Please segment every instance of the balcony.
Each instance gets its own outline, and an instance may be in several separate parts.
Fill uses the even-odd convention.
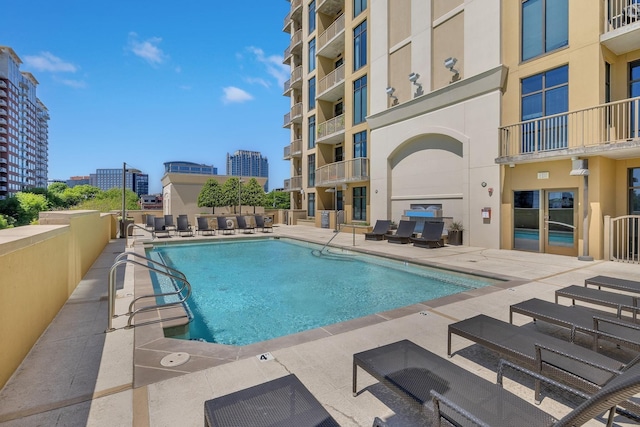
[[[285,82],[284,87],[284,96],[291,96],[291,91],[294,89],[302,89],[302,66],[298,66],[291,72],[291,78]]]
[[[288,146],[284,147],[284,160],[289,160],[293,157],[301,157],[302,153],[302,141],[301,139],[297,139],[293,141]]]
[[[344,0],[318,0],[316,8],[317,12],[325,14],[331,16],[335,15],[343,10],[344,10]]]
[[[0,137],[0,143],[7,143],[8,141],[6,137]]]
[[[0,97],[5,98],[7,97],[7,92],[3,90],[0,90]]]
[[[0,80],[0,88],[7,88],[7,85],[5,81]]]
[[[0,173],[7,173],[7,169],[3,167],[0,167]]]
[[[317,136],[316,143],[335,144],[343,141],[344,137],[345,127],[344,114],[342,114],[322,123],[319,124],[317,128]]]
[[[339,53],[343,52],[344,48],[345,28],[345,18],[344,14],[336,19],[318,38],[317,45],[317,55],[329,58],[336,58]]]
[[[287,49],[289,57],[290,56],[294,54],[300,54],[302,49],[302,31],[303,30],[299,29],[292,35],[289,47]],[[287,55],[286,50],[285,52],[285,58]]]
[[[328,187],[341,184],[359,182],[365,182],[369,181],[369,160],[366,158],[357,158],[355,159],[328,164],[315,170],[316,183],[316,187]]]
[[[317,87],[318,93],[316,99],[325,101],[334,102],[344,97],[344,83],[345,79],[344,72],[345,74],[344,65],[341,65],[323,78],[319,80]]]
[[[302,190],[302,176],[294,176],[289,179],[285,179],[284,182],[284,191],[287,192],[291,192],[298,191]]]
[[[7,110],[3,109],[0,109],[0,116],[7,116]]]
[[[3,128],[0,128],[0,134],[6,134],[7,132],[7,130]]]
[[[0,186],[0,191],[7,191],[7,187],[5,186]]]
[[[302,123],[302,103],[296,103],[291,109],[290,113],[285,114],[283,127],[290,127],[294,123]]]
[[[639,126],[640,122],[640,97],[637,97],[580,110],[548,116],[511,125],[500,128],[500,153],[496,160],[498,164],[531,162],[549,159],[569,158],[573,156],[581,156],[600,155],[612,158],[622,158],[640,156]]]
[[[6,119],[2,118],[0,118],[0,125],[7,125],[8,123]]]
[[[640,4],[631,0],[604,0],[604,15],[605,19],[603,33],[600,37],[601,43],[616,54],[621,55],[635,50],[640,49]]]
[[[7,164],[7,159],[3,158],[0,158],[0,164]]]
[[[0,177],[0,182],[5,182],[5,183],[9,180],[5,177]]]
[[[7,152],[7,147],[3,146],[0,146],[0,152]]]
[[[3,99],[0,99],[0,106],[5,106],[5,107],[7,106],[7,102]]]

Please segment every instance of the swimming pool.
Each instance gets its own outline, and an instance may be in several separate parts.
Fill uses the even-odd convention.
[[[202,244],[186,244],[159,246],[147,250],[147,255],[183,272],[194,288],[187,305],[193,317],[188,335],[179,337],[231,345],[245,345],[324,326],[493,284],[496,280],[419,267],[393,260],[331,249],[318,256],[321,246],[287,239],[243,239],[243,241],[228,240]],[[163,278],[152,277],[155,287],[166,285]]]

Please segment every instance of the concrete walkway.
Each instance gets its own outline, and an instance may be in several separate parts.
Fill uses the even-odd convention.
[[[274,360],[262,361],[254,354],[239,352],[233,360],[220,361],[214,366],[207,365],[194,352],[193,343],[185,344],[193,358],[184,365],[184,372],[172,372],[169,378],[135,387],[134,370],[142,363],[135,348],[133,330],[123,329],[125,318],[115,318],[116,331],[106,334],[108,272],[116,255],[124,251],[124,240],[112,241],[107,247],[12,378],[0,392],[0,426],[203,426],[203,401],[286,375],[294,372],[342,426],[370,426],[375,416],[387,419],[392,426],[421,424],[420,419],[396,397],[364,373],[359,374],[358,388],[365,390],[356,397],[351,396],[352,358],[354,353],[406,338],[446,358],[447,327],[449,323],[482,313],[508,321],[508,305],[534,297],[553,301],[555,289],[572,284],[582,284],[585,278],[600,274],[635,279],[639,278],[640,266],[599,261],[587,262],[568,257],[461,246],[430,249],[365,240],[361,235],[353,236],[348,229],[332,241],[333,246],[381,254],[410,262],[421,263],[509,278],[504,285],[468,292],[432,303],[418,304],[403,310],[379,314],[376,321],[361,321],[363,326],[340,329],[340,325],[320,329],[315,339],[279,341],[271,351],[269,341],[261,346],[272,354]],[[494,382],[497,358],[490,352],[457,336],[453,342],[454,355],[450,361]],[[300,226],[276,226],[274,235],[325,243],[335,234],[331,230]],[[128,267],[120,276],[116,312],[124,312],[133,295],[134,271]],[[561,395],[544,398],[541,408],[557,416],[567,412],[571,403]],[[533,402],[532,384],[516,378],[505,381],[505,387]],[[548,326],[526,325],[557,334],[563,333]],[[611,354],[624,360],[632,355],[611,349]],[[617,416],[616,425],[636,425],[627,419]],[[203,356],[211,344],[200,343]],[[588,425],[604,425],[605,419],[598,419]],[[518,317],[519,325],[530,320]],[[138,243],[147,236],[137,236]]]

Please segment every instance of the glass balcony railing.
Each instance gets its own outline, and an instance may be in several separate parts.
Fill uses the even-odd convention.
[[[318,124],[317,131],[317,137],[316,142],[319,143],[326,139],[330,139],[336,135],[340,135],[344,134],[345,129],[345,125],[344,114],[342,114],[324,122]]]
[[[332,186],[345,183],[369,181],[369,160],[366,158],[358,158],[350,160],[337,162],[325,165],[315,170],[316,187]]]

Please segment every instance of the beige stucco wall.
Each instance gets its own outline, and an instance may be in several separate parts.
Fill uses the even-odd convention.
[[[40,224],[0,230],[0,263],[2,270],[0,277],[0,342],[4,343],[0,352],[0,388],[4,385],[64,304],[79,282],[109,241],[113,223],[112,216],[94,211],[41,212]]]

